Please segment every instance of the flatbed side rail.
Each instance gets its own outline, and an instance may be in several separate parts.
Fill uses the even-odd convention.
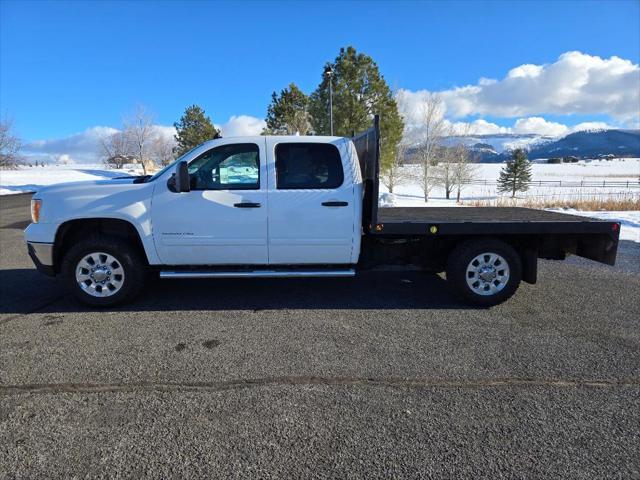
[[[620,233],[620,223],[608,221],[562,222],[527,221],[515,222],[444,222],[440,221],[430,222],[390,222],[383,219],[380,225],[385,236],[413,236],[436,237],[442,238],[463,237],[469,238],[479,236],[507,237],[511,236],[520,237],[536,238],[548,245],[553,245],[565,252],[606,264],[615,265]]]
[[[380,156],[380,116],[375,114],[373,126],[367,130],[359,134],[352,136],[351,140],[354,144],[359,159],[360,167],[364,185],[364,191],[362,224],[364,232],[373,233],[377,222],[378,210]]]

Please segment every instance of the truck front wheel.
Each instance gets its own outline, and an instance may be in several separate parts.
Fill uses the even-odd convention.
[[[73,294],[82,302],[94,306],[110,306],[132,298],[139,292],[144,281],[145,267],[136,250],[128,243],[117,238],[96,236],[79,242],[69,249],[64,257],[61,267],[61,271],[64,281]]]
[[[503,302],[512,296],[517,289],[521,280],[522,268],[520,257],[510,245],[496,239],[479,239],[460,243],[449,255],[446,268],[447,280],[462,297],[466,301],[473,304],[486,307],[496,305]]]

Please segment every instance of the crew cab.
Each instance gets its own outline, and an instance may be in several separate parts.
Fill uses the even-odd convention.
[[[350,277],[361,271],[390,264],[418,267],[426,271],[445,272],[448,281],[467,302],[488,307],[508,299],[516,290],[521,280],[536,283],[538,258],[564,259],[568,253],[614,265],[620,227],[619,223],[523,208],[378,208],[379,166],[379,119],[375,116],[373,128],[351,138],[315,136],[267,136],[214,139],[195,148],[152,176],[61,184],[40,189],[32,198],[32,222],[24,232],[29,253],[39,271],[60,277],[83,303],[104,306],[131,299],[142,287],[149,270],[164,278],[286,277]]]

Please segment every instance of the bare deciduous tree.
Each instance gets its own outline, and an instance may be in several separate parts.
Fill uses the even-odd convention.
[[[104,137],[100,141],[100,155],[103,161],[107,166],[120,169],[126,164],[138,163],[142,165],[144,175],[157,164],[165,166],[175,159],[174,153],[176,142],[170,135],[163,135],[162,129],[154,125],[152,116],[144,106],[138,105],[132,114],[124,118],[122,129]]]
[[[435,178],[433,170],[439,160],[438,156],[442,150],[441,147],[442,140],[446,132],[446,124],[444,118],[444,107],[441,97],[435,93],[430,93],[423,104],[420,128],[422,132],[420,145],[418,151],[418,156],[420,167],[420,182],[424,197],[424,202],[428,201],[429,194],[435,185]]]
[[[406,144],[401,142],[397,145],[396,154],[393,158],[391,163],[381,172],[380,176],[382,181],[387,187],[390,193],[394,192],[395,187],[402,184],[408,177],[408,173],[403,167],[406,151]]]
[[[19,154],[22,144],[20,139],[13,131],[13,121],[7,118],[0,119],[0,169],[12,169],[16,168],[20,159]]]
[[[450,163],[450,167],[447,172],[450,176],[449,183],[452,189],[456,190],[456,200],[459,204],[462,189],[478,175],[478,168],[472,157],[467,143],[465,139],[473,134],[472,128],[471,124],[467,123],[458,128],[457,132],[453,132],[460,138],[456,145],[451,148],[448,157]],[[449,192],[446,197],[449,198]]]
[[[454,188],[454,174],[456,157],[455,156],[455,148],[442,148],[440,151],[439,160],[434,170],[434,182],[445,190],[446,199],[450,199],[451,194]]]
[[[477,178],[479,174],[478,169],[477,160],[470,155],[468,149],[463,161],[459,160],[454,166],[453,176],[454,184],[456,191],[456,201],[460,204],[461,192],[464,187]]]
[[[119,131],[106,136],[100,139],[100,156],[107,167],[121,169],[126,164],[136,160],[131,151],[131,143],[128,137],[128,132],[124,131]]]
[[[151,155],[153,159],[158,165],[165,166],[170,164],[175,158],[174,150],[176,145],[176,143],[173,137],[166,137],[159,133],[158,133],[151,146]]]
[[[142,166],[144,175],[147,175],[147,168],[153,165],[153,161],[150,154],[151,145],[156,134],[153,127],[153,117],[143,105],[138,105],[132,114],[124,120],[124,130],[129,141],[132,153]]]

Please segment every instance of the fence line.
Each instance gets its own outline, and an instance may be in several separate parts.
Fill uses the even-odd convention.
[[[529,187],[553,187],[592,188],[640,188],[640,179],[636,180],[620,181],[584,181],[542,180],[536,180],[528,182]],[[473,180],[465,183],[465,185],[497,186],[498,182],[494,180]]]
[[[526,192],[518,195],[516,198],[526,199],[529,198],[556,198],[560,199],[565,198],[583,198],[604,197],[608,199],[619,198],[621,199],[640,200],[640,192],[576,192],[557,194],[559,193],[541,194],[530,194]],[[471,196],[466,198],[472,198]]]

